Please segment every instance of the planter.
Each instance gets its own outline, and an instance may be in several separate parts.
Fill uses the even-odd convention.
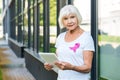
[[[24,57],[24,53],[23,55],[24,51],[23,53],[25,47],[21,44],[14,40],[10,38],[8,40],[9,47],[13,50],[17,57]]]
[[[54,71],[53,70],[49,71],[45,70],[43,63],[43,62],[39,57],[34,54],[33,53],[33,52],[28,49],[25,49],[24,54],[25,61],[26,65],[26,67],[35,78],[37,80],[57,80],[57,73]]]

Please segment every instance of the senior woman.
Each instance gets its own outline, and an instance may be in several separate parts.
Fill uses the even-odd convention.
[[[91,35],[87,32],[83,30],[80,26],[82,19],[80,13],[76,7],[72,5],[66,5],[60,10],[59,19],[58,18],[60,27],[65,28],[66,28],[66,31],[59,34],[59,36],[57,38],[55,46],[56,48],[56,54],[59,60],[60,61],[56,61],[55,64],[59,69],[58,73],[58,77],[57,80],[90,80],[90,74],[92,63],[94,48],[94,43]],[[48,63],[45,63],[44,66],[46,70],[51,70],[53,67],[54,66]]]

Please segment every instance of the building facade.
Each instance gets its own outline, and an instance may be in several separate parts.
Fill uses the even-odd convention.
[[[51,0],[3,0],[3,19],[2,17],[3,22],[3,26],[4,36],[8,35],[7,36],[8,42],[11,49],[15,52],[18,57],[22,57],[25,58],[26,66],[27,68],[37,80],[48,79],[52,80],[56,80],[57,74],[57,72],[55,71],[48,72],[43,68],[43,64],[38,54],[41,52],[47,52],[52,53],[50,52],[55,52],[54,43],[55,45],[55,40],[57,36],[62,30],[60,29],[57,21],[59,13],[60,8],[64,6],[65,5],[70,4],[74,5],[80,10],[81,14],[83,17],[83,21],[81,25],[81,26],[84,30],[89,31],[92,36],[94,40],[95,46],[95,50],[92,67],[91,74],[91,80],[118,80],[120,79],[119,74],[120,71],[118,62],[120,58],[119,54],[120,50],[120,32],[118,31],[120,27],[119,28],[120,17],[119,12],[120,14],[120,10],[119,3],[120,5],[120,0],[113,1],[111,0],[105,0],[107,1],[101,0]],[[114,66],[116,70],[112,69]],[[109,64],[109,60],[111,64]]]

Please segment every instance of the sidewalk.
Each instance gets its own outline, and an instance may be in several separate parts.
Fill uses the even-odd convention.
[[[3,80],[35,80],[35,79],[26,68],[25,66],[25,62],[24,58],[18,58],[14,53],[8,46],[6,42],[7,41],[1,40],[0,41],[0,67],[2,71]]]

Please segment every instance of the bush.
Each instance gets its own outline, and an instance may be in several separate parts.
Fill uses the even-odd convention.
[[[0,69],[0,80],[2,80],[2,73]]]
[[[113,42],[120,43],[120,37],[119,36],[115,36],[103,35],[99,35],[98,37],[99,41],[100,41]]]

